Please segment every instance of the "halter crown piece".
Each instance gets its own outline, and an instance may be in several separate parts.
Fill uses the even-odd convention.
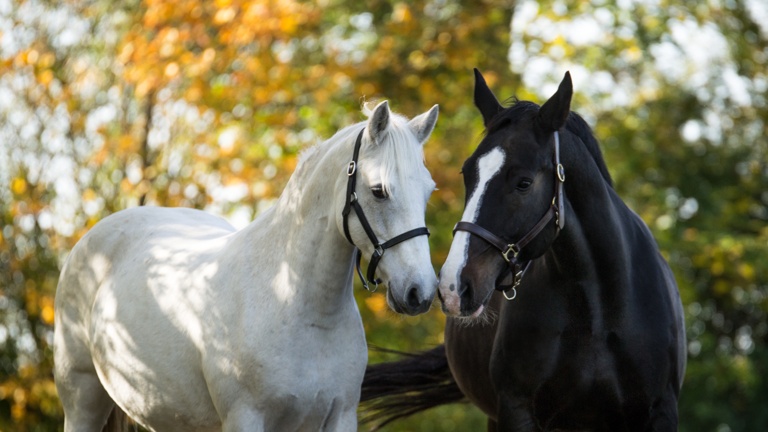
[[[546,212],[533,228],[516,243],[509,243],[479,225],[470,222],[460,221],[454,227],[453,233],[459,230],[468,232],[481,238],[499,250],[504,260],[508,263],[513,275],[512,285],[498,286],[495,288],[502,292],[507,300],[513,300],[516,296],[516,288],[520,286],[523,277],[531,262],[521,263],[518,259],[519,252],[528,244],[554,219],[558,232],[564,227],[564,211],[563,186],[565,179],[565,170],[560,161],[560,154],[559,133],[555,130],[554,135],[555,148],[554,152],[555,180],[555,190],[551,205]],[[511,289],[512,295],[507,294]]]
[[[359,202],[355,191],[356,185],[356,177],[359,152],[362,144],[362,138],[365,128],[362,129],[356,140],[352,160],[348,163],[347,172],[348,180],[346,193],[347,199],[342,213],[344,234],[349,242],[356,247],[356,271],[365,289],[374,293],[382,280],[375,277],[375,271],[386,250],[404,241],[420,235],[431,235],[427,227],[416,228],[396,236],[382,243],[381,244],[369,223]],[[348,226],[348,215],[353,208],[363,228],[374,247],[374,251],[369,262],[366,279],[361,269],[362,251],[353,243]],[[369,281],[375,285],[371,290]]]

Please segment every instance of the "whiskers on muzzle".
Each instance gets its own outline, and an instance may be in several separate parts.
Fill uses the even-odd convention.
[[[480,315],[476,317],[468,316],[460,316],[450,317],[462,327],[482,326],[491,325],[495,323],[499,316],[498,311],[488,307],[484,307],[484,309]]]

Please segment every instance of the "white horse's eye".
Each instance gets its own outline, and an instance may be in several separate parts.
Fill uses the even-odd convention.
[[[378,184],[380,185],[375,185],[371,187],[371,191],[375,198],[380,199],[386,199],[389,197],[388,196],[382,185]]]

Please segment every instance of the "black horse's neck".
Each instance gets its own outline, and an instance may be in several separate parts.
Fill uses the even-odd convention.
[[[543,258],[547,264],[547,268],[557,280],[568,281],[563,287],[565,296],[580,298],[587,303],[583,306],[594,309],[604,302],[616,303],[609,306],[620,308],[623,302],[621,291],[611,288],[624,282],[620,279],[627,278],[628,258],[623,249],[626,234],[622,218],[632,217],[630,212],[615,193],[598,148],[592,148],[573,132],[567,131],[562,134],[562,157],[567,175],[565,186],[565,199],[566,225]]]

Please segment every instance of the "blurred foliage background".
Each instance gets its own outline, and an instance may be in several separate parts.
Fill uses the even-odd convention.
[[[678,279],[687,317],[689,363],[680,403],[682,431],[768,431],[768,165],[768,73],[768,6],[762,0],[417,0],[413,1],[187,0],[0,0],[0,431],[54,431],[62,429],[62,415],[52,377],[53,300],[60,266],[72,246],[93,224],[112,212],[138,205],[189,206],[220,214],[241,227],[274,201],[294,169],[298,152],[361,119],[362,100],[388,98],[394,110],[410,117],[440,103],[440,121],[425,150],[426,162],[440,188],[431,198],[427,216],[436,271],[447,255],[453,225],[464,207],[460,165],[479,141],[483,123],[472,105],[472,67],[480,68],[497,95],[543,102],[553,91],[565,71],[570,69],[576,87],[573,108],[587,119],[599,138],[618,191],[650,226]],[[438,307],[421,317],[403,318],[387,310],[383,295],[356,290],[369,344],[409,351],[428,349],[442,342],[443,317]],[[453,405],[388,426],[387,431],[452,431],[485,430],[483,415],[467,405]],[[386,359],[371,352],[371,362]]]

